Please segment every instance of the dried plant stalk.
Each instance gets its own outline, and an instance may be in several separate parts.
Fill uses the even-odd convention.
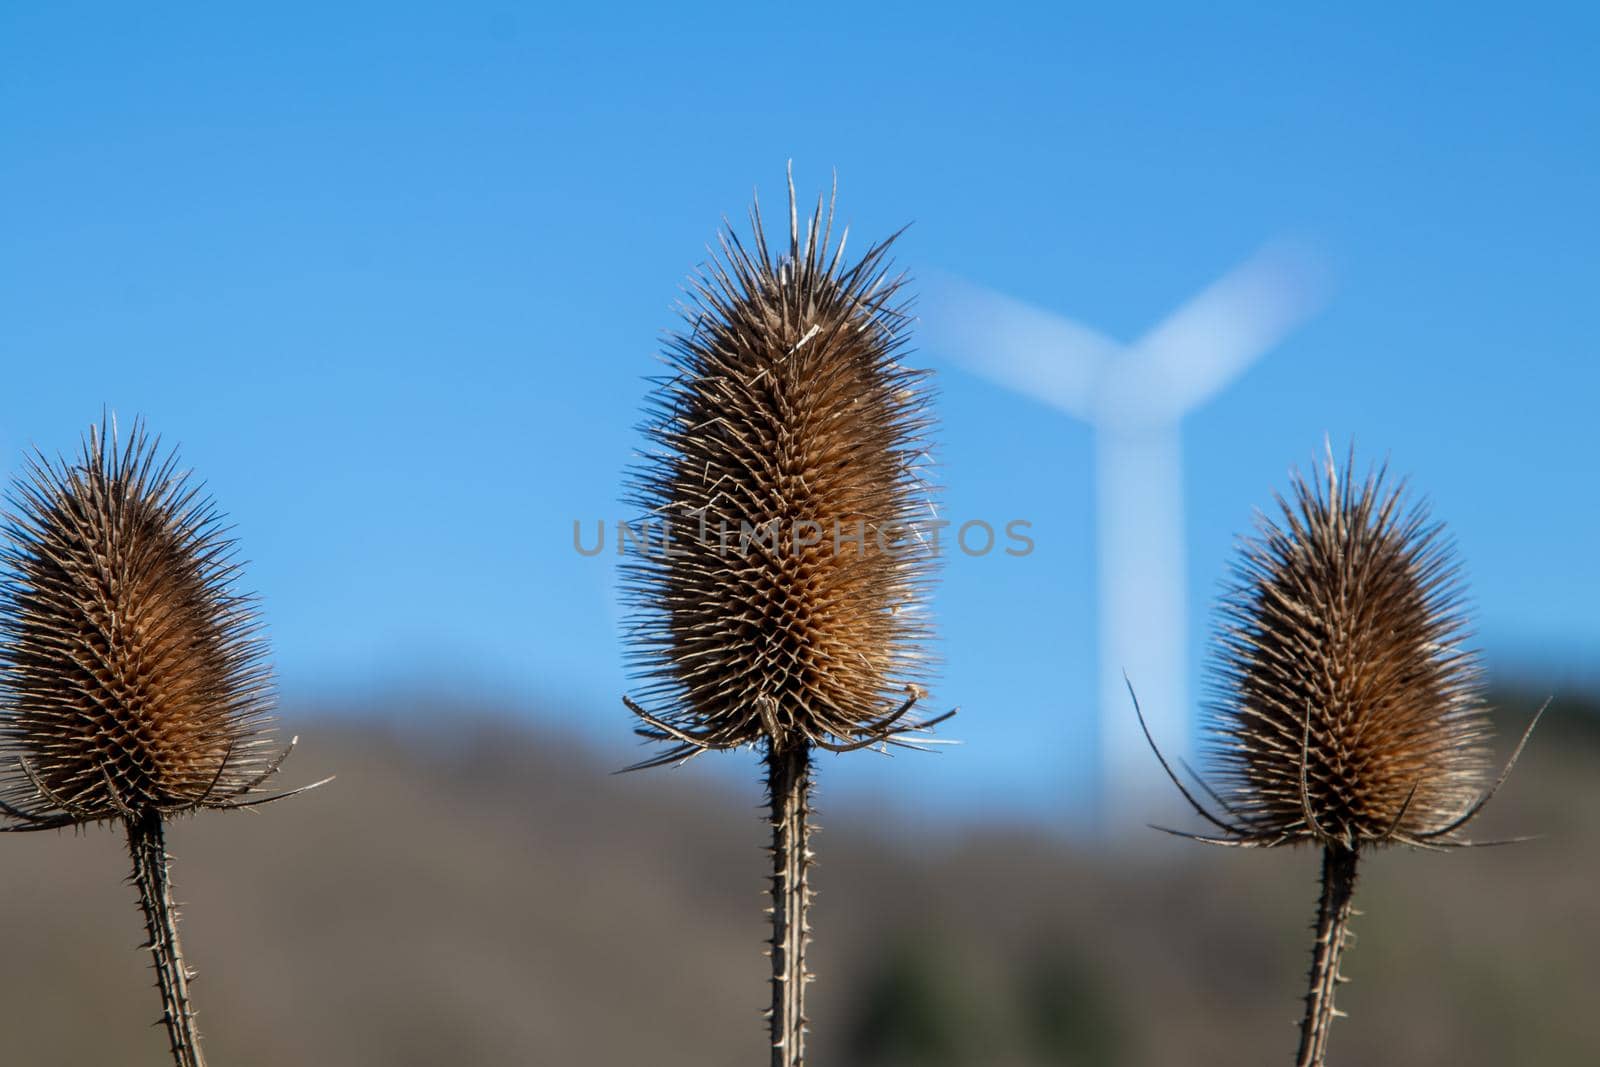
[[[1336,987],[1342,980],[1339,970],[1340,959],[1346,942],[1356,880],[1358,853],[1350,849],[1330,846],[1323,849],[1322,883],[1306,1006],[1296,1067],[1310,1067],[1324,1062],[1331,1023],[1337,1012],[1334,1005]]]
[[[1220,779],[1217,789],[1200,783],[1225,811],[1215,814],[1197,800],[1155,749],[1164,769],[1197,813],[1216,828],[1217,834],[1174,833],[1211,844],[1253,848],[1312,843],[1323,850],[1322,888],[1297,1065],[1315,1067],[1325,1061],[1360,854],[1388,844],[1435,850],[1473,845],[1458,835],[1505,781],[1535,723],[1530,725],[1500,777],[1486,789],[1490,725],[1476,652],[1466,647],[1461,585],[1450,548],[1422,505],[1408,506],[1403,488],[1389,490],[1380,469],[1358,485],[1352,477],[1353,454],[1341,472],[1330,452],[1316,480],[1295,479],[1292,502],[1279,497],[1280,523],[1262,517],[1256,538],[1244,542],[1233,585],[1225,594],[1209,715]]]
[[[178,915],[171,891],[169,860],[165,847],[163,822],[159,815],[152,813],[135,822],[127,822],[129,847],[133,858],[133,880],[138,890],[148,936],[147,948],[152,952],[163,1009],[163,1019],[175,1064],[185,1067],[204,1067],[205,1062],[188,991],[189,973],[185,964],[177,928]]]
[[[275,753],[270,726],[270,676],[252,602],[232,591],[238,569],[218,514],[137,423],[123,442],[113,424],[92,427],[74,464],[36,456],[10,495],[0,565],[0,809],[8,818],[7,831],[43,830],[119,820],[125,826],[174,1062],[180,1067],[203,1067],[203,1060],[179,937],[163,831],[164,820],[204,808],[238,810],[282,798],[254,794],[289,753]]]
[[[920,732],[943,720],[914,717],[926,668],[924,598],[935,562],[914,527],[933,516],[931,492],[924,479],[929,397],[925,374],[901,363],[908,320],[899,295],[903,280],[887,276],[888,242],[871,247],[852,266],[842,267],[844,236],[833,242],[833,207],[820,201],[803,234],[791,179],[788,250],[770,253],[758,209],[752,209],[753,249],[728,232],[721,237],[722,256],[694,279],[686,328],[668,341],[669,369],[651,402],[647,431],[656,447],[632,478],[632,498],[671,551],[636,551],[624,565],[624,584],[636,613],[630,656],[645,685],[639,703],[625,697],[642,737],[668,746],[639,767],[679,763],[707,751],[755,746],[765,751],[772,829],[772,999],[769,1017],[773,1067],[799,1067],[804,1061],[810,853],[809,798],[812,751],[926,743]]]
[[[811,892],[808,879],[811,863],[809,798],[811,759],[808,747],[799,745],[782,750],[769,750],[767,758],[772,827],[772,928],[770,951],[772,969],[770,1018],[773,1067],[803,1063],[807,1020],[804,1007],[805,987],[812,979],[805,962],[810,935],[809,910]]]

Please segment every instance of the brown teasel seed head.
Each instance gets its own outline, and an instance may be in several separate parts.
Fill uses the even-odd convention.
[[[25,829],[235,806],[277,767],[269,734],[271,681],[252,601],[232,591],[239,570],[219,512],[137,422],[122,442],[113,423],[90,428],[76,462],[34,456],[12,489],[0,555],[0,757],[0,803]]]
[[[1353,850],[1372,843],[1453,844],[1447,837],[1477,805],[1487,775],[1491,729],[1476,652],[1466,647],[1463,592],[1452,548],[1423,505],[1409,503],[1404,485],[1388,488],[1382,468],[1355,482],[1353,450],[1342,472],[1330,452],[1314,480],[1296,474],[1290,501],[1278,496],[1280,522],[1261,516],[1256,536],[1245,540],[1221,609],[1222,624],[1209,719],[1222,776],[1218,792],[1234,819],[1234,833],[1251,844],[1310,842]]]
[[[907,733],[932,725],[909,715],[930,664],[922,645],[931,636],[923,605],[936,561],[917,525],[935,517],[928,481],[929,373],[903,365],[909,323],[901,276],[890,276],[887,240],[844,267],[844,233],[833,243],[834,205],[819,201],[802,234],[791,177],[789,247],[776,257],[767,246],[758,205],[751,210],[753,248],[726,229],[719,237],[722,253],[693,277],[684,328],[665,343],[669,374],[656,382],[644,429],[654,448],[631,474],[629,502],[643,513],[644,545],[630,544],[623,570],[624,593],[635,612],[630,659],[652,713],[630,701],[647,739],[676,743],[645,766],[675,762],[703,750],[756,744],[814,744],[837,750],[884,741],[907,743]]]

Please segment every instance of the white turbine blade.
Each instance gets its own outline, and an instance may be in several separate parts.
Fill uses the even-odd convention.
[[[1187,695],[1187,590],[1180,434],[1175,424],[1126,433],[1106,428],[1096,435],[1096,493],[1099,563],[1098,586],[1101,756],[1110,807],[1102,816],[1116,830],[1148,820],[1168,785],[1146,743],[1127,690],[1133,685],[1150,728],[1170,760],[1186,759],[1190,751],[1192,711]]]
[[[1321,265],[1306,251],[1279,244],[1267,246],[1189,301],[1133,345],[1128,358],[1116,363],[1102,398],[1104,414],[1118,422],[1159,422],[1179,417],[1209,400],[1275,344],[1322,306],[1326,292]]]
[[[1079,418],[1091,418],[1102,372],[1123,351],[1123,346],[1101,333],[1054,314],[956,278],[926,279],[918,304],[922,344],[948,356],[984,378],[1033,397]]]

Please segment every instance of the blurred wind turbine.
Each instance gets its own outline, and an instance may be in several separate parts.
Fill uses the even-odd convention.
[[[1105,813],[1113,824],[1141,818],[1148,793],[1163,782],[1130,706],[1127,679],[1136,687],[1145,717],[1169,757],[1187,757],[1193,733],[1187,691],[1187,614],[1180,422],[1183,416],[1206,403],[1322,304],[1321,272],[1307,254],[1270,244],[1197,295],[1132,345],[1124,345],[1086,326],[959,280],[940,281],[920,300],[925,338],[978,374],[1068,413],[1094,426],[1098,554],[1100,734]]]

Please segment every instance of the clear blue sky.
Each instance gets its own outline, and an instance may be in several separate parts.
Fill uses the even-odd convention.
[[[236,523],[269,619],[286,700],[392,698],[418,689],[509,697],[629,757],[612,563],[571,552],[571,520],[613,516],[659,334],[722,214],[740,220],[754,186],[776,204],[788,158],[803,192],[839,173],[841,210],[862,240],[913,222],[898,258],[909,270],[958,274],[1131,339],[1270,237],[1289,234],[1323,249],[1338,284],[1329,308],[1186,424],[1191,600],[1202,621],[1236,533],[1328,435],[1393,457],[1452,527],[1472,581],[1482,643],[1496,662],[1592,676],[1600,646],[1597,462],[1596,165],[1600,160],[1599,21],[1582,5],[1525,10],[1372,6],[1334,16],[1275,5],[1119,6],[1117,12],[920,4],[855,11],[773,5],[556,15],[526,5],[5,5],[0,19],[0,467],[10,471],[27,445],[66,450],[103,405],[147,416],[203,476]],[[968,744],[935,758],[857,756],[826,767],[827,787],[1056,814],[1087,793],[1095,697],[1090,434],[1085,428],[924,353],[940,372],[943,475],[953,516],[1028,516],[1040,547],[1028,560],[953,558],[938,601],[947,670],[935,699],[966,709],[953,731]],[[727,757],[709,774],[749,775],[749,759]]]

